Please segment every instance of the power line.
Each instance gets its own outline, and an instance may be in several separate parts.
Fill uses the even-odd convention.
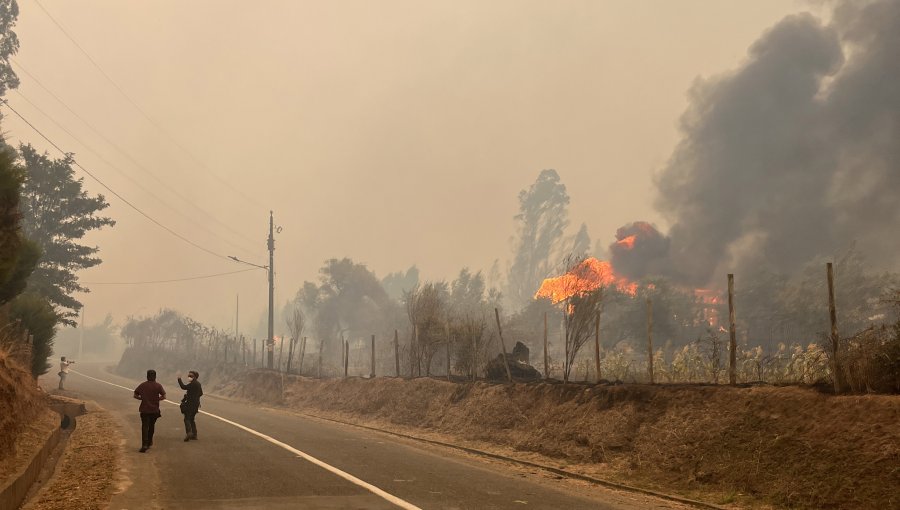
[[[73,159],[72,163],[131,208],[158,226],[176,237],[200,250],[212,255],[223,259],[230,260],[227,256],[213,251],[194,242],[178,233],[160,222],[136,206],[110,187],[79,163]],[[2,100],[2,104],[8,108],[51,145],[64,155],[71,155],[62,149],[45,135],[15,109],[11,106],[7,100]]]
[[[113,164],[77,137],[70,131],[59,123],[18,90],[14,90],[18,95],[61,130],[84,147],[102,162],[119,173],[130,181],[136,186],[155,199],[170,210],[188,220],[216,237],[217,235],[192,217],[182,213],[164,200],[157,196],[138,181],[126,173],[120,170]],[[233,247],[249,253],[253,251],[237,245],[225,239],[220,238],[220,240]]]
[[[129,282],[78,282],[87,285],[133,285],[154,284],[180,282],[187,281],[205,279],[248,272],[249,271],[254,271],[258,268],[250,268],[229,272],[181,278],[164,280],[143,281]]]
[[[256,241],[243,234],[205,210],[183,195],[176,189],[170,186],[152,171],[145,167],[118,145],[98,130],[89,122],[71,108],[65,102],[46,86],[35,76],[31,73],[14,58],[10,58],[11,62],[40,87],[95,134],[134,164],[138,168],[142,170],[149,175],[167,190],[204,215],[227,230],[249,242],[255,243]],[[22,95],[24,99],[37,108],[28,98]],[[16,93],[22,94],[19,89],[15,89]]]
[[[152,125],[169,139],[172,143],[186,154],[199,166],[216,179],[236,193],[258,206],[264,206],[260,202],[240,190],[214,172],[201,161],[191,152],[181,144],[164,128],[154,120],[113,80],[91,56],[74,38],[50,13],[41,3],[39,0],[33,0],[37,5],[66,37],[91,63],[103,76],[131,105],[138,112]]]

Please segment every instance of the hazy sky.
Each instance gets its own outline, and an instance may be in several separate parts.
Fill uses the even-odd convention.
[[[266,264],[265,242],[269,208],[283,230],[276,238],[276,301],[292,296],[303,280],[315,279],[324,259],[346,256],[365,263],[380,276],[417,264],[424,278],[451,278],[463,267],[487,270],[495,259],[508,260],[518,191],[528,186],[543,168],[557,168],[571,195],[571,234],[585,221],[593,241],[611,242],[617,226],[640,218],[667,227],[653,209],[653,174],[663,166],[678,139],[677,121],[687,104],[686,92],[697,77],[716,75],[739,66],[759,34],[788,14],[815,8],[797,1],[445,1],[187,2],[39,1],[103,70],[154,122],[149,122],[85,57],[33,0],[20,0],[18,68],[22,86],[6,95],[13,106],[108,185],[162,223],[214,252]],[[80,274],[85,282],[123,282],[179,278],[237,270],[243,267],[196,249],[158,228],[86,177],[88,190],[107,194],[117,225],[87,239],[100,246],[103,265]],[[240,294],[242,330],[256,325],[266,305],[265,272],[259,271],[212,279],[159,285],[93,285],[83,299],[89,324],[112,312],[118,319],[170,306],[223,328],[234,322],[235,295]],[[24,141],[57,153],[18,119],[5,112],[2,126],[10,142]],[[128,156],[122,154],[86,126],[23,71],[23,67]],[[23,98],[30,100],[78,139],[59,129]]]

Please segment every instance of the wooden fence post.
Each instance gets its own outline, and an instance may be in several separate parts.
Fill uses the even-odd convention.
[[[447,373],[447,378],[449,382],[451,379],[451,346],[450,329],[449,322],[446,326],[446,353],[447,361],[446,365]]]
[[[544,329],[543,346],[544,368],[544,379],[550,379],[549,368],[548,340],[548,315],[546,311],[544,314]]]
[[[650,380],[650,384],[654,384],[653,357],[652,327],[653,320],[652,311],[652,300],[647,297],[647,325],[648,347],[648,369]]]
[[[398,330],[395,329],[394,341],[395,361],[395,371],[396,377],[400,378],[400,368],[399,345],[399,341]]]
[[[477,338],[473,330],[472,343],[472,362],[471,373],[473,383],[477,380],[477,366],[478,358],[477,353],[478,351]]]
[[[600,315],[598,311],[595,320],[595,347],[594,351],[596,374],[596,383],[599,383],[601,379],[601,369],[600,346]]]
[[[734,274],[727,274],[728,290],[729,325],[729,385],[736,385],[736,331],[735,320],[734,297]]]
[[[495,308],[495,315],[498,328],[498,332],[501,343],[502,352],[503,356],[503,361],[505,369],[509,382],[512,382],[512,378],[508,362],[506,349],[504,340],[502,334],[502,329],[500,321],[499,312],[498,308]]]
[[[374,378],[375,376],[376,355],[375,354],[375,336],[374,333],[371,337],[371,361],[370,378]]]
[[[832,371],[833,369],[834,388],[835,394],[840,393],[841,389],[840,363],[838,359],[839,351],[839,338],[836,314],[836,307],[834,289],[833,264],[829,261],[826,265],[829,305],[829,313],[831,329]]]
[[[345,345],[344,352],[344,378],[348,378],[349,358],[349,341],[345,339],[344,344]]]

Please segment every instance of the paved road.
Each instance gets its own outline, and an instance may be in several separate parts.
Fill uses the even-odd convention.
[[[218,509],[251,508],[280,509],[314,508],[331,509],[498,509],[519,508],[628,510],[683,508],[667,502],[592,486],[580,482],[556,479],[545,473],[459,453],[451,449],[429,446],[385,434],[308,418],[287,412],[204,396],[201,415],[197,417],[199,441],[183,443],[183,425],[177,405],[164,404],[151,451],[140,454],[140,426],[136,401],[130,395],[137,382],[108,373],[101,365],[84,364],[67,379],[67,389],[110,410],[126,438],[122,491],[113,498],[111,509],[167,508]],[[160,381],[169,393],[170,400],[179,401],[182,393],[175,381]]]

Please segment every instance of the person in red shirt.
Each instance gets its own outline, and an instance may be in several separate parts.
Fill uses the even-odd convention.
[[[160,407],[159,402],[166,399],[166,394],[162,385],[156,381],[156,371],[151,369],[147,371],[147,380],[139,385],[134,391],[134,398],[140,400],[139,412],[141,417],[142,429],[142,446],[139,452],[144,453],[152,446],[156,420],[161,417]]]

